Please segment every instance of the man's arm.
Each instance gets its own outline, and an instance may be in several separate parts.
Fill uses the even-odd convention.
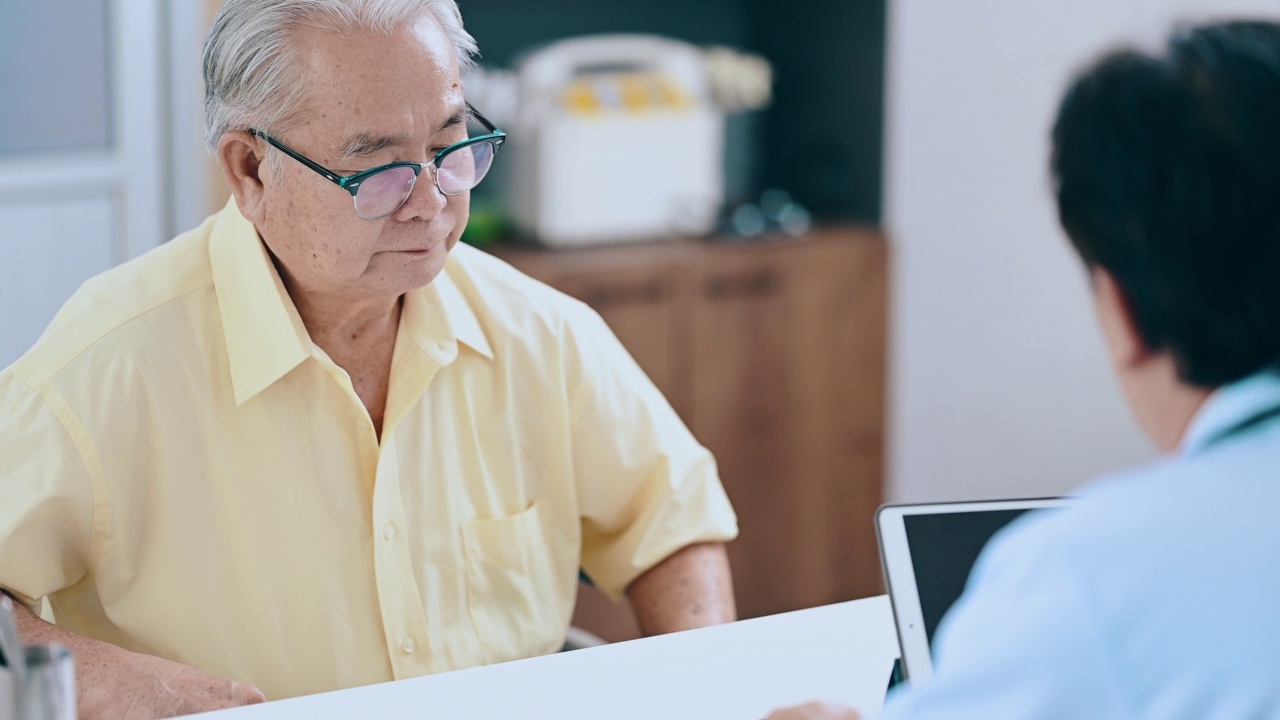
[[[111,719],[130,720],[149,720],[263,702],[265,698],[254,685],[220,679],[194,668],[156,657],[131,652],[110,644],[81,636],[44,621],[22,605],[15,603],[14,614],[20,638],[26,644],[58,643],[71,651],[75,666],[79,714],[81,720]]]
[[[688,546],[678,551],[634,580],[628,588],[628,595],[641,630],[649,636],[731,622],[736,619],[731,573],[724,545],[719,543],[708,543]]]

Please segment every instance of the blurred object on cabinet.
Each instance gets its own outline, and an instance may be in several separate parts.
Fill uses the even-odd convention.
[[[669,235],[675,223],[690,234],[709,233],[722,200],[723,117],[712,105],[703,53],[693,45],[664,38],[639,35],[601,35],[562,40],[528,55],[518,66],[520,107],[511,133],[522,140],[514,145],[511,193],[512,210],[520,230],[549,246],[572,246]]]
[[[754,617],[878,594],[883,590],[872,520],[882,496],[887,247],[878,229],[820,229],[802,238],[732,243],[689,241],[564,250],[495,246],[489,250],[529,274],[589,304],[600,313],[696,435],[715,454],[724,483],[738,513],[742,535],[729,546],[740,618]],[[639,636],[628,605],[612,605],[593,589],[583,586],[574,624],[613,642]]]
[[[766,59],[724,47],[701,48],[687,42],[646,34],[599,34],[558,40],[520,57],[513,71],[477,67],[465,80],[469,102],[496,111],[489,116],[511,133],[510,171],[501,183],[509,210],[521,233],[551,247],[566,247],[650,239],[711,235],[726,198],[726,115],[765,108],[772,95],[772,71]]]
[[[647,1],[602,4],[594,0],[485,0],[462,3],[467,26],[480,42],[486,67],[515,67],[524,52],[567,37],[616,33],[640,33],[680,39],[703,48],[730,47],[769,60],[772,94],[768,109],[730,114],[727,119],[725,155],[727,200],[735,203],[755,199],[768,187],[783,187],[812,214],[817,225],[852,222],[875,225],[881,221],[885,59],[887,0],[792,0],[786,3],[757,0],[681,0],[675,3]],[[497,109],[484,107],[487,115],[502,126]],[[511,143],[521,141],[513,132]]]

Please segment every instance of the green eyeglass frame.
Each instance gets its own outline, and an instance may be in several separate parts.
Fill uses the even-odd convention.
[[[398,167],[408,167],[413,169],[415,176],[419,175],[424,166],[431,165],[439,170],[443,161],[448,155],[464,148],[486,142],[492,144],[495,155],[505,142],[506,134],[468,103],[466,107],[471,117],[475,118],[486,130],[486,134],[470,138],[442,149],[427,164],[410,161],[399,161],[382,165],[350,175],[342,176],[299,153],[265,132],[251,128],[248,133],[262,139],[274,147],[345,190],[354,198],[362,182],[369,177],[378,173]],[[447,195],[456,195],[462,193],[447,193],[441,188],[441,192]],[[435,181],[439,189],[438,174]]]

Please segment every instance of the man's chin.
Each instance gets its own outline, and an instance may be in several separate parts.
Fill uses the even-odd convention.
[[[444,269],[447,260],[448,252],[443,243],[425,251],[411,251],[388,253],[385,259],[385,277],[388,284],[394,285],[396,290],[401,293],[426,286],[435,280]]]

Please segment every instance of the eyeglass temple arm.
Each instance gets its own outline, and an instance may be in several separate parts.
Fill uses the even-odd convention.
[[[491,133],[501,133],[505,134],[505,132],[501,130],[491,121],[476,109],[468,101],[465,106],[471,114],[475,118]]]
[[[254,129],[249,133],[264,140],[274,147],[336,184],[346,189],[342,178],[334,172],[296,152],[292,150],[274,138],[261,131]]]

